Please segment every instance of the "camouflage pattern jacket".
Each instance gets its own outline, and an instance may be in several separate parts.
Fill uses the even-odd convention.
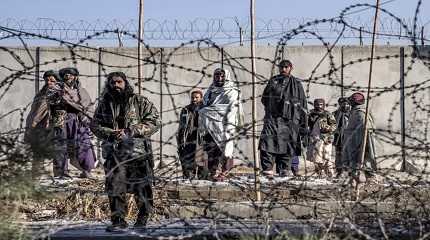
[[[332,113],[329,113],[331,112],[325,110],[321,112],[317,111],[314,109],[312,109],[309,114],[308,123],[309,129],[311,133],[312,131],[314,126],[317,121],[319,122],[320,130],[320,139],[324,141],[326,144],[331,143],[333,143],[334,133],[336,129],[336,120]]]
[[[145,97],[131,94],[124,103],[113,99],[113,98],[109,93],[105,93],[100,102],[96,110],[91,126],[94,133],[97,137],[105,141],[114,142],[115,140],[114,135],[114,131],[120,129],[126,129],[130,130],[130,137],[135,138],[148,138],[159,129],[160,123],[158,112],[152,103]]]
[[[102,140],[102,151],[105,162],[105,166],[108,170],[114,168],[119,162],[128,161],[132,159],[150,164],[144,167],[148,170],[142,171],[142,175],[147,175],[149,170],[154,167],[152,148],[150,137],[153,134],[160,128],[160,122],[158,112],[154,105],[146,98],[135,94],[131,92],[122,101],[113,98],[109,91],[105,91],[99,103],[94,115],[91,125],[91,129],[96,136]],[[114,131],[120,129],[127,129],[127,138],[123,140],[116,140]]]

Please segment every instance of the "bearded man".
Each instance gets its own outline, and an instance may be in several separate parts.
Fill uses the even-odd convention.
[[[91,139],[89,124],[94,112],[94,105],[87,91],[83,88],[79,79],[79,71],[75,68],[62,68],[59,73],[63,88],[61,94],[62,100],[57,104],[52,106],[52,112],[55,119],[55,123],[59,140],[62,144],[60,153],[56,158],[54,172],[54,176],[66,177],[70,177],[68,170],[68,158],[73,166],[82,171],[79,177],[86,178],[91,177],[90,171],[96,166],[96,158]]]
[[[310,132],[310,138],[308,150],[308,160],[314,163],[316,173],[320,178],[322,175],[323,170],[328,178],[332,178],[334,169],[334,162],[332,156],[332,151],[333,135],[336,128],[336,121],[333,115],[329,111],[325,110],[325,99],[314,99],[314,108],[310,111],[308,120],[308,124]]]
[[[293,66],[289,60],[282,60],[279,64],[279,74],[271,78],[265,88],[261,100],[265,110],[264,123],[260,138],[259,146],[262,170],[264,175],[269,178],[274,178],[273,165],[276,164],[276,169],[279,175],[283,177],[289,175],[292,157],[301,156],[302,140],[306,137],[307,129],[306,125],[307,105],[305,93],[300,79],[294,77],[291,73]]]
[[[55,126],[56,119],[54,117],[51,107],[57,104],[61,101],[61,96],[62,88],[60,84],[60,78],[57,73],[52,70],[49,70],[44,73],[43,77],[45,84],[42,88],[36,95],[33,100],[29,114],[27,115],[25,133],[24,138],[25,142],[29,144],[31,148],[33,160],[32,165],[32,178],[35,180],[43,174],[44,164],[45,159],[54,159],[54,173],[57,173],[56,169],[59,165],[55,156],[59,154],[55,151],[62,148],[55,147],[62,142],[55,141],[57,138],[55,136],[56,131]],[[67,168],[62,171],[66,172]]]
[[[355,92],[347,99],[351,105],[350,117],[343,136],[342,162],[346,163],[351,176],[358,182],[362,181],[360,177],[361,171],[364,171],[364,175],[367,180],[376,179],[377,164],[376,161],[376,153],[375,148],[373,119],[369,113],[368,116],[367,127],[365,127],[366,111],[364,103],[365,103],[365,98],[363,94],[359,92]],[[364,130],[367,130],[367,139],[365,147],[363,147]],[[364,150],[364,162],[362,162],[362,154]]]
[[[351,107],[347,98],[342,97],[338,99],[339,106],[337,110],[333,112],[333,114],[336,120],[336,130],[334,133],[334,140],[333,144],[335,147],[335,157],[336,177],[339,178],[345,169],[345,165],[342,161],[342,150],[343,144],[342,139],[349,120],[350,115]]]
[[[233,165],[233,155],[235,143],[239,136],[239,129],[243,122],[243,113],[241,99],[241,94],[240,90],[230,78],[230,72],[225,69],[219,68],[214,71],[212,83],[205,93],[203,102],[204,106],[199,111],[199,134],[203,139],[203,147],[208,156],[208,160],[209,178],[218,181],[223,181],[227,176]]]
[[[132,87],[127,79],[125,74],[121,72],[113,72],[108,75],[105,89],[101,97],[95,113],[93,121],[91,125],[95,135],[102,140],[102,149],[105,160],[104,166],[106,177],[106,182],[105,187],[108,194],[111,213],[111,219],[112,225],[108,226],[106,230],[111,232],[127,230],[128,226],[125,218],[127,211],[127,204],[126,193],[133,193],[137,204],[138,212],[135,227],[145,227],[152,209],[153,204],[152,181],[154,163],[150,137],[160,128],[160,121],[158,112],[153,103],[146,98],[135,94]]]
[[[186,106],[181,110],[180,115],[179,125],[177,135],[178,153],[182,168],[183,176],[186,179],[193,179],[197,176],[200,180],[206,178],[206,171],[205,166],[199,165],[196,161],[196,155],[198,143],[197,144],[198,128],[198,123],[199,111],[203,105],[203,93],[201,89],[196,88],[196,89],[191,90],[191,103]]]

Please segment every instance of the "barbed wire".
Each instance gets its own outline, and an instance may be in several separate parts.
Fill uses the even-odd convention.
[[[249,19],[227,18],[197,18],[192,20],[169,20],[147,19],[144,25],[144,40],[149,41],[159,40],[168,41],[185,41],[205,38],[214,40],[233,41],[240,43],[246,42],[250,35]],[[0,25],[8,28],[43,36],[50,36],[60,40],[76,41],[93,35],[93,40],[109,40],[122,39],[123,41],[132,40],[130,36],[122,34],[124,32],[137,34],[138,22],[134,20],[125,21],[115,20],[110,21],[102,20],[91,21],[82,20],[70,22],[48,18],[40,18],[33,20],[9,18],[0,20]],[[313,24],[309,26],[308,31],[313,31],[324,39],[331,40],[343,31],[342,39],[359,39],[364,40],[370,37],[372,23],[370,18],[354,17],[349,17],[348,22],[357,28],[342,30],[345,26],[337,21],[321,22],[317,25]],[[278,39],[283,34],[315,19],[303,18],[263,19],[257,18],[256,31],[256,39],[271,41]],[[403,19],[399,22],[391,17],[383,17],[378,22],[378,38],[386,40],[406,40],[411,38],[404,31],[403,24],[411,28],[414,24],[413,19]],[[415,25],[418,30],[417,38],[427,42],[430,29],[425,27],[425,23]],[[0,40],[14,36],[1,30]],[[305,34],[300,37],[300,40],[313,39],[311,36]],[[103,33],[105,29],[116,30],[116,32]],[[26,36],[26,39],[39,39],[36,37]],[[94,33],[101,33],[95,37]]]
[[[245,236],[250,233],[283,236],[285,228],[271,219],[279,212],[303,225],[308,225],[318,229],[314,234],[325,238],[332,232],[336,238],[394,238],[411,234],[415,237],[427,238],[430,232],[430,207],[428,203],[429,185],[427,166],[430,146],[428,131],[430,123],[430,107],[428,95],[430,88],[430,70],[429,59],[425,51],[420,51],[420,30],[417,20],[421,2],[419,0],[411,26],[384,8],[379,9],[391,18],[392,30],[399,28],[398,32],[385,32],[381,24],[381,37],[403,38],[411,43],[412,51],[403,55],[384,52],[374,57],[375,62],[397,61],[403,57],[407,63],[405,77],[410,76],[414,70],[420,71],[420,80],[405,85],[405,98],[410,101],[411,113],[407,118],[408,126],[406,134],[407,146],[403,146],[400,139],[402,134],[395,126],[401,101],[383,102],[384,108],[389,110],[388,117],[379,120],[380,124],[373,129],[378,143],[395,150],[377,156],[378,163],[388,161],[395,166],[402,161],[401,147],[406,148],[408,160],[423,162],[423,170],[413,172],[400,177],[398,171],[388,169],[378,172],[383,178],[382,184],[368,184],[360,199],[351,202],[349,184],[341,184],[315,179],[315,173],[306,173],[305,178],[282,181],[263,181],[263,202],[255,201],[254,177],[233,176],[227,183],[236,196],[229,198],[220,193],[216,196],[224,205],[217,204],[210,192],[223,186],[215,184],[202,185],[179,179],[181,174],[178,156],[172,150],[178,147],[175,141],[176,131],[165,132],[159,139],[152,139],[160,147],[153,149],[158,159],[165,163],[155,171],[157,202],[155,207],[158,216],[152,218],[157,227],[149,227],[142,233],[130,231],[134,236],[167,239],[158,232],[160,228],[169,229],[172,224],[180,223],[191,232],[172,233],[182,239],[208,233],[213,237],[219,237],[216,226],[240,226],[239,235]],[[32,82],[42,74],[36,68],[48,69],[60,63],[84,66],[88,64],[98,64],[101,73],[97,75],[82,71],[81,78],[104,78],[111,69],[131,70],[136,68],[136,64],[123,64],[119,61],[106,61],[95,58],[87,52],[98,52],[120,58],[136,61],[136,55],[116,49],[102,49],[84,45],[88,41],[99,38],[115,39],[115,34],[136,41],[135,25],[129,24],[121,29],[112,23],[107,28],[90,27],[84,23],[77,28],[66,24],[63,30],[54,24],[43,31],[28,29],[25,23],[19,26],[0,25],[0,31],[6,34],[1,41],[14,38],[19,48],[1,47],[0,52],[10,58],[10,62],[2,62],[0,66],[0,100],[2,104],[16,97],[13,87],[25,83]],[[145,57],[141,63],[148,68],[142,93],[165,98],[159,107],[163,116],[162,128],[167,129],[177,126],[183,95],[187,97],[192,88],[200,87],[212,79],[212,69],[221,65],[230,70],[240,89],[248,89],[252,83],[240,77],[252,74],[247,64],[252,60],[249,56],[235,56],[231,49],[224,49],[215,39],[234,36],[225,34],[227,24],[210,20],[204,34],[215,33],[220,35],[199,36],[187,35],[191,40],[183,42],[165,53],[159,48],[152,48],[145,43]],[[309,75],[302,77],[309,103],[313,97],[311,88],[343,88],[350,91],[361,91],[367,87],[354,83],[341,83],[339,75],[341,70],[367,64],[371,57],[350,57],[347,62],[342,64],[334,53],[342,39],[348,38],[348,31],[355,34],[360,31],[360,25],[346,18],[347,14],[362,8],[375,8],[369,4],[355,4],[344,9],[338,17],[306,21],[295,26],[281,27],[278,33],[273,23],[265,24],[272,35],[260,35],[260,38],[269,37],[277,40],[273,57],[256,57],[257,62],[272,66],[272,74],[266,75],[257,72],[258,86],[265,85],[272,75],[277,62],[290,56],[289,42],[304,36],[317,40],[325,53],[313,60]],[[52,204],[58,217],[92,220],[96,218],[107,219],[108,213],[108,202],[102,196],[102,184],[93,182],[89,189],[72,189],[64,202]],[[13,129],[0,131],[0,161],[10,163],[5,165],[0,164],[0,177],[6,179],[17,173],[5,167],[20,159],[25,162],[31,154],[22,152],[25,146],[22,140],[24,116],[30,104],[17,106],[0,115],[0,121],[9,118],[20,124]],[[38,62],[24,43],[32,39],[40,39],[63,44],[65,55]],[[401,87],[397,77],[387,86],[372,86],[371,91],[371,101],[399,94]],[[252,167],[250,153],[242,146],[236,145],[236,159]],[[251,122],[249,119],[233,137],[243,141],[250,140]],[[249,218],[234,209],[240,207],[258,212],[250,217],[257,222],[251,225]],[[185,217],[185,213],[210,220],[202,226]],[[189,74],[196,80],[188,82],[176,78],[179,72]],[[242,98],[243,103],[262,98],[260,94]],[[322,30],[321,26],[333,26],[330,37]],[[194,58],[199,64],[189,65],[183,59]],[[224,57],[220,59],[207,54],[209,50]],[[178,26],[174,31],[176,37],[182,36]],[[263,119],[257,119],[257,127],[263,126]],[[194,32],[201,32],[196,21]],[[370,29],[362,28],[361,33],[369,33]],[[80,35],[80,27],[89,28]],[[334,101],[329,101],[329,107],[336,107]],[[336,99],[340,95],[336,93],[329,99]],[[96,217],[96,209],[104,214]],[[248,26],[236,24],[244,27],[245,34]],[[71,36],[68,31],[79,33]],[[132,74],[128,79],[137,80]],[[182,194],[189,197],[181,200]],[[171,150],[161,152],[163,148]],[[50,235],[49,230],[44,236]]]

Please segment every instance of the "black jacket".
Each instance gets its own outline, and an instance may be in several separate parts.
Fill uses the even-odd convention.
[[[293,76],[287,77],[282,75],[278,75],[270,79],[263,92],[262,101],[265,109],[264,124],[260,139],[259,146],[260,150],[278,154],[286,154],[292,157],[301,155],[301,142],[307,131],[307,103],[303,87],[301,81]]]

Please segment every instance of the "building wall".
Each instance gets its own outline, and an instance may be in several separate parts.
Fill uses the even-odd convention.
[[[245,124],[252,124],[251,102],[252,97],[250,49],[245,46],[225,47],[222,55],[220,49],[206,45],[191,45],[178,48],[157,48],[145,49],[144,53],[143,70],[145,79],[142,84],[142,93],[155,103],[162,115],[163,125],[161,140],[159,132],[153,136],[155,153],[158,157],[162,145],[163,160],[170,163],[176,156],[176,143],[175,136],[180,108],[189,103],[189,91],[195,87],[207,88],[210,84],[212,71],[222,65],[232,72],[233,79],[238,81],[244,101]],[[281,51],[272,46],[259,46],[256,50],[257,92],[257,129],[261,130],[264,110],[260,101],[265,84],[272,74],[278,72],[271,62],[278,56],[291,60],[294,64],[293,75],[305,80],[304,85],[310,105],[315,98],[324,98],[328,104],[328,110],[335,111],[337,100],[341,94],[341,50],[339,46],[329,50],[323,46],[287,47]],[[381,166],[399,168],[400,164],[400,111],[399,105],[400,93],[399,89],[400,69],[399,46],[376,46],[370,107],[378,133],[377,149]],[[43,71],[76,65],[81,74],[80,80],[95,101],[104,85],[106,74],[112,71],[124,71],[133,83],[137,84],[137,48],[110,48],[101,50],[101,64],[98,63],[99,55],[98,49],[41,47],[40,52],[40,89],[43,85]],[[20,128],[35,93],[35,49],[8,48],[9,52],[0,51],[0,105],[1,125],[2,132]],[[408,145],[422,147],[427,144],[428,128],[427,112],[429,100],[426,80],[430,77],[429,69],[423,61],[411,58],[412,49],[406,46],[405,53],[406,77],[406,128]],[[349,95],[358,88],[364,91],[368,81],[370,47],[344,46],[344,87],[345,95]],[[236,152],[237,162],[253,162],[251,131],[239,141]],[[408,160],[422,166],[425,158],[422,151],[408,150]],[[99,67],[102,73],[99,78]]]

